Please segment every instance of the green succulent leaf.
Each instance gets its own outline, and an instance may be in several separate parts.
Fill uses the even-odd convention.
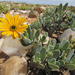
[[[42,62],[45,58],[46,56],[46,49],[44,48],[42,48],[41,52],[40,50],[40,56]]]
[[[75,68],[75,64],[73,64],[69,63],[68,65],[67,63],[65,67],[69,69],[70,70],[74,70]]]
[[[54,58],[58,58],[59,57],[61,53],[60,50],[57,50],[53,51],[53,56]]]
[[[29,39],[33,40],[32,39],[32,33],[33,35],[32,30],[30,26],[27,31],[29,35]]]
[[[43,37],[39,40],[42,42],[45,42],[46,40],[46,36],[41,36]]]
[[[63,6],[63,10],[67,10],[66,9],[68,5],[68,3],[67,3]]]
[[[40,54],[38,52],[33,58],[33,62],[40,64],[41,62]]]
[[[35,38],[38,38],[40,34],[40,30],[37,30],[35,34]]]
[[[47,59],[49,64],[50,63],[56,64],[56,59],[54,58],[50,59],[52,58]]]
[[[20,39],[20,41],[23,46],[28,46],[32,44],[32,41],[30,39],[24,38],[26,39],[22,38],[24,39]]]
[[[62,40],[60,44],[59,45],[59,49],[62,50],[67,50],[67,49],[69,45],[69,41],[65,40]]]
[[[55,64],[51,63],[48,63],[50,68],[52,68],[50,69],[57,71],[55,70],[59,70],[59,66]]]
[[[70,62],[72,58],[74,55],[74,50],[71,50],[68,55],[66,59],[66,62]]]

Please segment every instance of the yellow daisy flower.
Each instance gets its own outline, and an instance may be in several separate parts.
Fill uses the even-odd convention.
[[[26,32],[26,30],[28,27],[28,25],[24,23],[27,22],[27,19],[23,17],[20,17],[20,15],[14,15],[14,16],[9,13],[7,13],[4,18],[0,18],[0,31],[2,31],[2,35],[11,36],[14,38],[20,37],[20,33],[23,33],[25,30]]]

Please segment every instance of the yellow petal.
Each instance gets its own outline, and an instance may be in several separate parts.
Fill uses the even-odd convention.
[[[28,28],[30,26],[26,24],[23,25],[24,28]]]
[[[9,24],[8,20],[4,18],[0,18],[0,22],[4,23]]]
[[[0,28],[8,28],[8,30],[10,26],[6,23],[7,24],[0,22]]]
[[[15,31],[13,37],[16,38],[20,37],[20,35],[16,32]]]
[[[21,25],[20,24],[19,29],[26,29],[30,26],[28,25],[24,24],[26,25]]]
[[[2,32],[2,35],[6,35],[8,33],[6,32]]]
[[[17,29],[16,31],[19,33],[22,33],[26,30],[24,29]]]
[[[9,13],[7,13],[6,16],[6,18],[11,25],[15,24],[14,23],[14,17]]]
[[[2,29],[1,27],[0,31],[9,31],[9,29],[3,29],[5,28]]]
[[[12,32],[10,31],[6,31],[8,32],[2,32],[2,36],[3,35],[9,36],[12,35]]]
[[[27,19],[23,17],[20,17],[18,20],[18,24],[21,25],[25,22],[27,22]]]
[[[15,25],[18,25],[18,20],[19,22],[20,15],[15,15],[14,18]]]
[[[27,19],[23,17],[22,16],[21,21],[22,23],[27,22]]]
[[[22,25],[16,28],[18,29],[15,31],[23,33],[25,30],[26,32],[26,30],[28,27],[28,25]]]

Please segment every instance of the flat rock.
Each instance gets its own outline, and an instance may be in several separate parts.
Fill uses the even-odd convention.
[[[1,58],[0,60],[0,64],[4,63],[5,58]]]
[[[75,39],[75,31],[74,31],[71,29],[67,29],[67,31],[66,29],[62,35],[61,33],[61,36],[59,38],[60,41],[65,40],[69,40],[70,37],[72,37],[72,39]]]
[[[4,62],[6,63],[1,64],[0,67],[0,75],[27,75],[27,62],[25,58],[16,56],[14,56],[10,57],[7,61]]]
[[[26,14],[30,12],[30,10],[18,10],[18,12],[20,12],[22,14]]]
[[[18,52],[20,50],[25,50],[25,46],[24,46],[20,43],[19,39],[14,39],[11,37],[7,37],[9,38],[2,39],[4,38],[0,39],[0,50],[4,52],[5,53],[10,56],[13,55],[18,55],[17,51]]]

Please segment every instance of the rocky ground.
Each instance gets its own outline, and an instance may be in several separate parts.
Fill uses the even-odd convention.
[[[17,40],[10,39],[12,38],[2,39],[1,37],[0,42],[0,75],[27,75],[28,69],[27,58],[25,57],[27,52],[31,50],[30,49],[32,48],[32,46],[26,47],[22,46],[18,40],[16,39]],[[26,17],[28,19],[28,23],[30,24],[36,21],[38,16],[42,14],[42,11],[46,10],[45,9],[45,7],[40,7],[42,8],[37,8],[33,10],[34,14],[30,14],[33,12],[30,10],[20,10],[14,11],[16,10],[10,10],[9,12],[12,14],[20,14],[22,16]],[[71,37],[75,37],[75,31],[73,31],[70,29],[69,29],[65,31],[64,32],[59,38],[62,42],[63,39],[69,40],[70,35]],[[4,13],[2,13],[1,12],[0,17],[3,17],[4,15]],[[69,75],[68,72],[66,72],[68,73],[64,72],[64,75]],[[48,38],[47,38],[48,40],[50,39]],[[11,44],[10,42],[11,40]],[[67,34],[69,35],[66,35]]]
[[[25,56],[29,48],[30,47],[25,48],[27,47],[22,46],[18,40],[16,40],[18,39],[14,40],[10,38],[5,39],[1,38],[0,41],[0,75],[27,75],[27,58]],[[16,14],[20,14],[22,16],[27,18],[28,19],[28,23],[30,24],[37,20],[37,15],[39,15],[39,13],[35,11],[34,10],[35,14],[31,15],[30,16],[32,17],[29,17],[29,13],[32,11],[28,10],[22,10],[14,11],[16,10],[11,10],[8,12],[15,15]],[[4,13],[2,13],[1,12],[0,17],[3,17],[4,15]],[[10,43],[11,40],[11,45]]]

